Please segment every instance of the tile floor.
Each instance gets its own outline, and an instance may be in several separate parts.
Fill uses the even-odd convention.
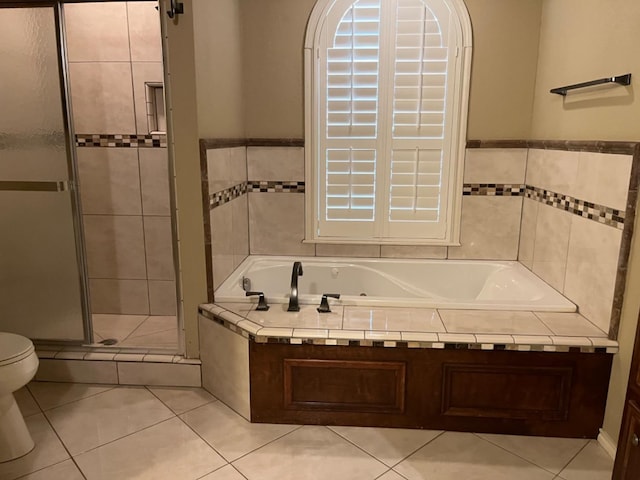
[[[113,314],[93,314],[92,318],[94,334],[94,342],[98,343],[107,339],[113,339],[117,340],[116,346],[165,348],[177,352],[178,344],[178,329],[176,316],[119,315]]]
[[[258,480],[444,480],[466,478],[477,480],[605,480],[611,477],[612,461],[595,441],[398,429],[251,424],[202,389],[158,387],[137,387],[33,382],[15,394],[37,445],[31,453],[12,462],[0,463],[0,479],[63,480],[85,479]]]

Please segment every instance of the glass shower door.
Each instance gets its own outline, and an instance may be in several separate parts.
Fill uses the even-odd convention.
[[[83,270],[76,198],[73,189],[73,166],[62,77],[59,35],[59,16],[55,6],[21,8],[15,7],[0,8],[0,164],[0,331],[17,333],[38,340],[87,341],[90,333],[85,327],[86,297]]]

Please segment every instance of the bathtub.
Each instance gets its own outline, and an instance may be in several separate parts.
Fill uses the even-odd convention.
[[[257,302],[256,298],[246,298],[244,289],[264,292],[268,303],[288,303],[293,261],[302,261],[303,276],[298,277],[299,304],[319,304],[323,293],[340,293],[340,300],[329,300],[336,305],[413,307],[455,309],[547,311],[556,312],[575,312],[577,307],[517,261],[365,259],[308,257],[249,256],[224,282],[215,292],[215,303],[232,302],[240,303]]]

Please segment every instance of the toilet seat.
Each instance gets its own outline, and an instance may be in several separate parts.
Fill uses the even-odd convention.
[[[12,364],[20,361],[28,357],[34,353],[35,349],[33,343],[28,338],[14,334],[2,332],[0,335],[0,367]]]

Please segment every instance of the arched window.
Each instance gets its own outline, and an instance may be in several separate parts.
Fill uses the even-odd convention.
[[[308,24],[305,46],[305,113],[307,208],[306,236],[308,241],[349,243],[451,244],[458,242],[471,54],[471,25],[463,0],[318,0]]]

